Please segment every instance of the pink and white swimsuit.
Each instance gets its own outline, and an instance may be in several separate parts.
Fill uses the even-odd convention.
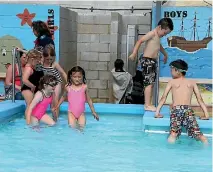
[[[43,95],[43,97],[42,101],[41,101],[33,108],[32,115],[33,116],[39,120],[44,116],[48,107],[48,104],[49,106],[52,102],[53,97],[52,96],[48,97],[46,97],[44,93],[42,92],[44,91],[41,91]]]
[[[82,87],[78,90],[73,89],[72,86],[68,86],[68,111],[72,113],[75,117],[77,120],[81,115],[83,112],[84,114],[85,108],[86,97],[85,92],[86,86],[83,84],[82,83]]]

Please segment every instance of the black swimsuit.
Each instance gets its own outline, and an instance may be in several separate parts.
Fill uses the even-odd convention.
[[[32,67],[33,71],[32,75],[29,76],[29,81],[35,86],[36,86],[34,93],[36,93],[38,90],[39,82],[40,80],[44,75],[43,71],[40,71],[34,70]],[[24,84],[21,89],[21,91],[27,90],[31,90],[31,88]]]

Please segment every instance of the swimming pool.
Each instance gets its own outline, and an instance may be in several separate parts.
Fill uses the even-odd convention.
[[[212,150],[211,146],[205,147],[200,143],[188,138],[184,136],[174,145],[169,145],[166,141],[168,135],[162,134],[143,133],[143,116],[137,113],[131,115],[126,112],[121,114],[115,113],[111,113],[110,109],[105,109],[106,113],[99,113],[100,117],[100,122],[95,121],[90,114],[87,114],[87,126],[83,134],[71,129],[67,125],[67,118],[66,113],[62,112],[59,119],[59,123],[55,127],[41,128],[39,132],[26,127],[23,117],[23,112],[16,116],[9,122],[4,122],[0,127],[0,171],[5,172],[11,172],[15,171],[20,172],[44,172],[48,171],[55,172],[69,172],[67,171],[80,172],[153,172],[210,172],[212,168],[211,160],[212,162],[211,154]],[[138,110],[135,105],[136,112]],[[211,143],[211,138],[209,138]]]

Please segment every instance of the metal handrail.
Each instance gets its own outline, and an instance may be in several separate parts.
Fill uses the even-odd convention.
[[[65,7],[69,9],[80,10],[90,10],[92,12],[96,10],[101,11],[131,11],[132,14],[134,11],[143,11],[152,10],[149,8],[134,8],[133,6],[130,8],[125,8],[127,9],[123,8],[94,8],[92,5],[90,8],[78,7]]]
[[[15,102],[15,60],[17,51],[15,47],[12,51],[12,102]]]

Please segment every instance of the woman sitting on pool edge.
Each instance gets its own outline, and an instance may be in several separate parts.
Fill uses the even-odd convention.
[[[79,125],[79,129],[82,130],[84,127],[86,123],[86,119],[84,114],[85,108],[86,99],[89,105],[93,115],[96,120],[99,120],[99,116],[96,113],[94,109],[93,103],[88,93],[87,85],[86,84],[85,71],[79,66],[75,66],[69,71],[67,76],[68,78],[68,83],[65,87],[65,93],[61,99],[60,100],[58,104],[53,110],[56,111],[62,103],[64,101],[65,97],[68,97],[68,105],[69,103],[68,110],[68,122],[71,127],[76,128],[76,123],[77,121]]]
[[[196,120],[194,112],[191,107],[191,101],[193,93],[194,92],[198,102],[200,105],[204,113],[204,117],[199,118],[203,120],[208,120],[209,118],[208,112],[204,102],[202,98],[196,83],[185,78],[186,71],[188,70],[188,64],[184,61],[179,59],[170,63],[171,71],[171,72],[173,79],[169,81],[162,97],[157,108],[155,116],[157,118],[162,118],[163,116],[159,114],[161,108],[165,102],[169,92],[172,90],[172,101],[173,99],[172,105],[173,105],[170,118],[170,135],[168,139],[169,143],[174,143],[179,136],[180,136],[182,131],[181,132],[182,126],[186,127],[188,135],[188,136],[196,139],[201,141],[205,144],[209,144],[207,139],[200,130],[200,129]]]
[[[48,115],[47,116],[46,111],[49,105],[51,105],[53,102],[54,91],[57,84],[56,79],[54,76],[50,75],[45,75],[40,79],[39,86],[39,91],[37,91],[34,97],[27,110],[26,111],[26,121],[28,125],[31,124],[36,125],[41,121],[51,126],[55,124],[54,120]]]

